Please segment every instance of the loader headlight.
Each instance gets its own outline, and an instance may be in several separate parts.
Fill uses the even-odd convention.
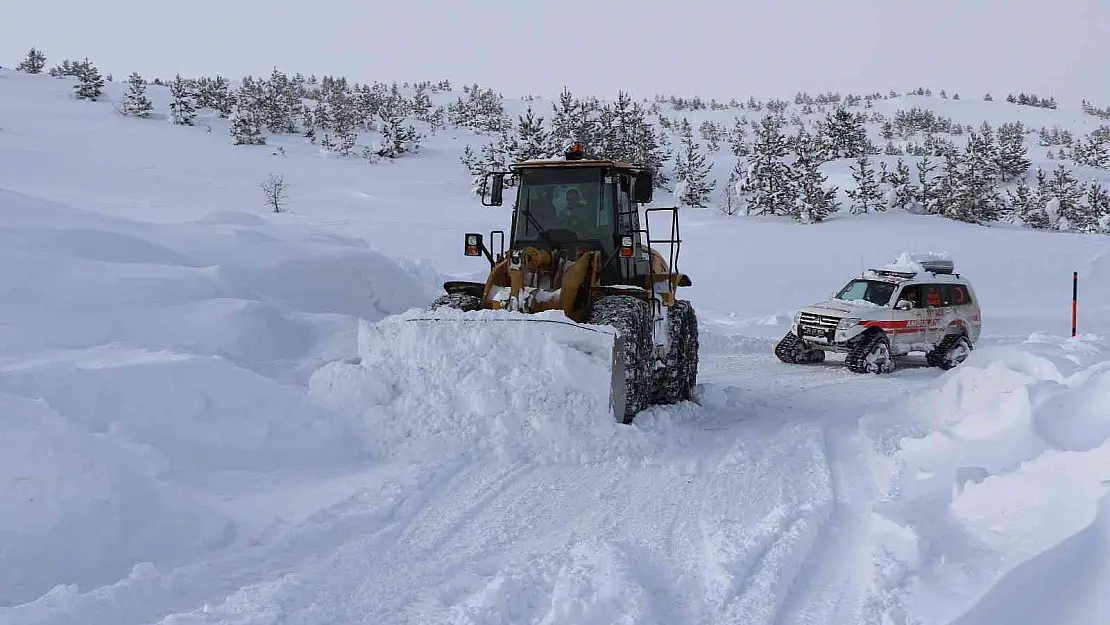
[[[840,330],[844,330],[855,326],[862,320],[859,318],[843,318],[838,322],[837,329]]]
[[[801,317],[802,313],[799,311],[795,313],[794,313],[792,321],[792,326],[797,326],[800,322]]]
[[[628,258],[634,256],[633,243],[633,236],[622,236],[620,240],[620,256]]]
[[[481,255],[483,247],[482,242],[482,235],[478,233],[467,233],[465,236],[465,245],[464,254],[467,256],[477,256]]]

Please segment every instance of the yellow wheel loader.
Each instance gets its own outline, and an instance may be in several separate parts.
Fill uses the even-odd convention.
[[[652,172],[636,164],[585,159],[580,145],[574,144],[562,160],[525,161],[510,166],[508,171],[487,173],[482,185],[482,204],[501,207],[507,178],[517,187],[506,251],[504,231],[490,232],[490,243],[499,235],[499,249],[495,255],[479,233],[465,233],[464,255],[488,259],[491,269],[484,283],[455,281],[444,283],[445,294],[432,303],[432,310],[444,306],[468,311],[488,309],[534,313],[556,309],[585,331],[591,326],[610,326],[616,329],[613,345],[610,407],[616,420],[629,424],[637,413],[650,405],[672,403],[689,399],[696,380],[698,361],[698,322],[691,302],[676,298],[677,288],[692,285],[689,277],[675,270],[680,244],[677,207],[640,209],[652,201]],[[653,239],[649,226],[650,216],[665,214],[669,220],[667,238]],[[667,246],[667,257],[652,247],[653,243]]]

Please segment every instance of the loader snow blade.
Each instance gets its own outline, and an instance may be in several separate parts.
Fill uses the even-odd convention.
[[[414,375],[433,376],[443,385],[431,384],[437,398],[463,406],[482,405],[492,413],[500,411],[521,411],[538,415],[573,411],[578,418],[607,418],[620,421],[625,409],[625,361],[615,327],[576,323],[557,311],[529,314],[489,310],[467,311],[443,308],[432,311],[414,310],[364,327],[360,334],[360,356],[392,361]]]

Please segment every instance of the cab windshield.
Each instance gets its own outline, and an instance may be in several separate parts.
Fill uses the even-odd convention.
[[[597,168],[537,168],[520,171],[520,188],[518,196],[515,240],[524,243],[554,243],[578,240],[611,241],[613,230],[610,193],[604,192],[612,186],[603,185],[602,170]]]
[[[871,280],[856,279],[851,281],[836,295],[836,299],[855,302],[865,302],[878,306],[886,306],[890,301],[896,287],[893,283]]]

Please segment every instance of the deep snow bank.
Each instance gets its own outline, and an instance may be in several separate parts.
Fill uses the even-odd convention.
[[[332,362],[315,373],[309,383],[311,396],[326,407],[362,418],[368,442],[381,457],[419,458],[431,454],[465,451],[516,458],[524,456],[549,461],[586,461],[613,458],[634,449],[644,451],[652,444],[641,428],[619,425],[609,411],[612,327],[574,324],[560,313],[523,314],[498,311],[439,310],[434,313],[416,309],[359,328],[358,360]]]
[[[150,562],[169,567],[193,557],[195,553],[216,547],[233,538],[233,528],[216,514],[173,491],[157,479],[161,467],[156,453],[115,440],[109,435],[86,432],[61,416],[45,402],[0,393],[0,532],[0,606],[17,605],[43,595],[57,584],[77,584],[84,588],[95,587],[127,576],[135,563]]]
[[[149,568],[144,562],[163,570],[194,562],[218,547],[255,538],[252,524],[203,488],[229,477],[315,471],[368,458],[352,422],[311,403],[304,386],[309,373],[332,359],[353,355],[358,318],[375,319],[429,301],[435,290],[412,272],[357,241],[269,223],[249,215],[216,214],[201,222],[153,225],[107,216],[0,190],[0,434],[0,606],[29,602],[60,585],[78,584],[83,594]]]
[[[107,347],[56,354],[4,369],[2,387],[25,396],[45,398],[72,422],[90,432],[108,432],[115,438],[150,446],[168,461],[172,471],[243,469],[270,470],[293,467],[312,468],[352,461],[362,453],[342,421],[310,404],[302,388],[282,386],[219,358]]]
[[[1110,481],[1110,350],[1105,339],[1091,336],[1065,340],[1035,335],[1020,346],[978,349],[962,366],[948,373],[936,387],[911,399],[889,413],[864,420],[866,430],[884,454],[890,480],[874,520],[878,582],[887,592],[887,615],[906,615],[923,623],[948,623],[974,606],[1004,576],[1061,543],[1095,525],[1098,506]],[[989,614],[986,605],[977,607],[967,622],[1040,622],[1034,619],[1015,621],[1013,612]],[[1062,598],[1060,585],[1045,585],[1038,603],[1052,606]],[[1092,580],[1083,577],[1069,585],[1074,593]],[[1100,622],[1089,613],[1074,622]],[[1086,569],[1106,568],[1088,562]]]

